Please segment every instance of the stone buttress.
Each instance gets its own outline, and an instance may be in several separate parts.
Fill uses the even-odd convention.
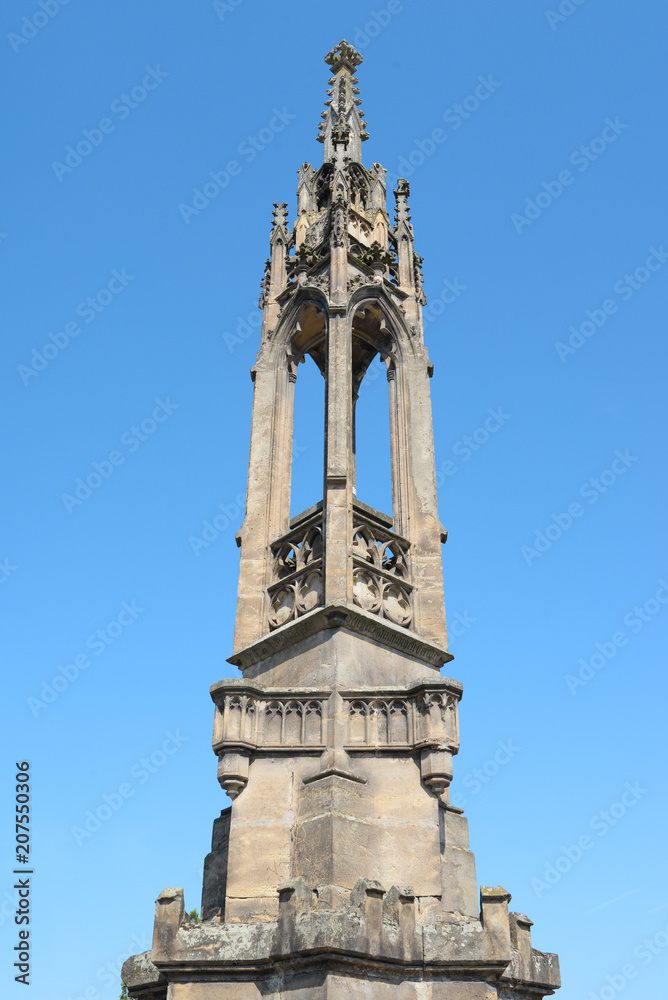
[[[230,659],[242,677],[213,684],[214,742],[220,784],[233,802],[214,822],[212,849],[205,861],[201,924],[186,919],[182,889],[165,889],[158,898],[152,951],[128,959],[122,972],[131,997],[169,1000],[394,998],[400,987],[402,1000],[506,1000],[551,995],[560,984],[557,956],[532,949],[529,918],[507,910],[511,895],[499,887],[478,889],[465,816],[448,801],[458,740],[458,706],[463,686],[440,673],[448,661],[441,550],[446,534],[438,518],[429,380],[432,370],[423,338],[421,258],[415,253],[406,180],[397,182],[393,223],[387,213],[385,170],[361,162],[361,144],[366,138],[355,73],[362,57],[344,40],[325,57],[332,73],[319,138],[324,143],[324,162],[318,170],[306,162],[299,171],[297,221],[290,226],[286,204],[276,204],[261,294],[261,344],[253,370],[254,394],[245,520],[237,536],[241,551],[234,651]],[[389,399],[393,506],[391,515],[374,509],[355,497],[355,402],[368,366],[377,355],[386,367]],[[309,354],[323,375],[325,388],[323,498],[296,517],[289,517],[294,399],[300,365]]]

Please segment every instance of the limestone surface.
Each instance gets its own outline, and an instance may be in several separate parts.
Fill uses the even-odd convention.
[[[385,170],[378,162],[368,169],[360,157],[366,134],[355,73],[363,58],[344,40],[325,56],[331,73],[318,139],[324,144],[323,166],[301,165],[296,220],[288,222],[288,204],[275,204],[268,259],[261,287],[262,330],[253,378],[253,410],[245,518],[237,536],[241,552],[234,648],[229,660],[242,675],[212,685],[218,781],[232,803],[214,820],[211,851],[205,859],[200,924],[189,921],[180,888],[165,889],[157,899],[152,950],[128,959],[122,971],[130,996],[144,1000],[526,1000],[551,995],[560,984],[558,958],[532,948],[530,919],[507,909],[511,896],[502,887],[478,887],[465,816],[448,798],[459,747],[458,708],[463,686],[440,671],[452,658],[447,648],[441,547],[447,536],[438,516],[429,380],[433,373],[423,335],[422,258],[415,252],[406,180],[397,182],[394,221],[387,212]],[[356,496],[355,405],[368,365],[378,356],[386,367],[391,431],[392,514],[375,510]],[[294,403],[300,366],[309,356],[325,379],[323,498],[295,517],[289,517]]]

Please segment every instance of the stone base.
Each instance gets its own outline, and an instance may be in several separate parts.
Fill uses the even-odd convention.
[[[479,919],[443,920],[431,923],[416,920],[415,899],[410,890],[393,887],[387,892],[379,883],[360,878],[344,908],[330,908],[299,878],[279,887],[278,921],[229,925],[216,918],[195,925],[186,919],[182,889],[166,889],[158,898],[152,951],[128,959],[121,973],[131,996],[140,1000],[294,1000],[472,1000],[526,1000],[550,995],[561,985],[557,955],[539,953],[531,947],[530,922],[523,914],[508,913],[509,894],[500,888],[481,888]]]
[[[332,972],[323,970],[294,975],[279,974],[258,982],[205,982],[173,983],[169,989],[168,1000],[497,1000],[501,997],[513,1000],[526,994],[500,992],[494,983],[468,980],[464,978],[447,980],[441,977],[427,979],[418,973],[403,979],[399,976],[385,979],[378,976],[366,978],[354,973]]]

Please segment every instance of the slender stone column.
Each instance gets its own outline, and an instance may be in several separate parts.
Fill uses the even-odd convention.
[[[410,492],[408,536],[415,546],[415,628],[422,637],[447,648],[442,559],[441,547],[444,536],[439,517],[437,495],[430,391],[427,353],[424,347],[418,346],[414,357],[407,359],[401,367],[401,405],[407,455],[402,459],[409,475],[401,474],[402,490]]]
[[[234,649],[238,650],[256,641],[268,631],[266,599],[266,587],[270,581],[270,544],[288,530],[289,521],[294,401],[294,378],[286,362],[278,367],[276,358],[270,354],[268,360],[258,363],[253,370],[254,392],[245,519],[238,535],[241,553]]]
[[[330,312],[327,339],[325,465],[324,490],[325,567],[324,588],[325,605],[337,602],[352,603],[352,568],[351,557],[352,535],[352,493],[353,481],[352,458],[352,419],[351,338],[346,313],[335,309]]]

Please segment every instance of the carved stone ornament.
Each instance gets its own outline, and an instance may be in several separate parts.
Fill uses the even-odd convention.
[[[223,773],[231,775],[233,768],[238,771],[240,766],[233,756],[242,746],[252,751],[268,747],[289,749],[301,746],[322,746],[324,741],[323,725],[327,716],[327,702],[322,698],[316,698],[311,694],[300,698],[289,692],[277,694],[267,692],[266,695],[227,694],[217,699],[213,746],[220,760],[224,757],[229,759]],[[238,773],[232,776],[238,780]]]
[[[347,123],[339,121],[333,126],[331,132],[333,144],[342,144],[343,146],[347,146],[350,140],[351,132],[350,127]]]
[[[347,223],[347,211],[343,200],[343,196],[339,194],[335,203],[332,209],[332,246],[337,247],[341,247],[346,246],[348,242]]]
[[[329,293],[330,283],[328,275],[324,274],[319,275],[313,275],[307,277],[304,283],[305,287],[315,287],[320,289],[327,294]]]
[[[371,279],[366,276],[361,274],[357,274],[348,279],[347,286],[348,293],[350,293],[356,289],[370,284]]]
[[[261,291],[259,301],[259,308],[263,309],[269,298],[271,279],[271,260],[267,259],[265,263],[265,267],[262,279],[260,285]]]
[[[362,63],[363,58],[346,40],[342,40],[339,44],[332,49],[325,57],[325,63],[332,67],[334,73],[343,65],[347,66],[351,72]]]
[[[306,525],[301,531],[292,532],[275,542],[271,548],[273,559],[273,580],[268,589],[270,605],[268,619],[269,628],[275,629],[321,605],[323,601],[322,568],[323,547],[321,522]]]
[[[328,234],[329,228],[329,217],[326,215],[319,219],[308,228],[305,234],[305,243],[310,247],[314,249],[320,246],[325,240]]]
[[[288,228],[287,213],[288,207],[288,203],[278,203],[274,202],[272,215],[274,227]]]
[[[355,603],[365,611],[388,619],[395,624],[405,628],[410,627],[412,620],[411,584],[409,578],[408,557],[409,543],[387,530],[382,530],[377,526],[363,520],[360,515],[356,515],[356,523],[353,533],[353,598]]]

